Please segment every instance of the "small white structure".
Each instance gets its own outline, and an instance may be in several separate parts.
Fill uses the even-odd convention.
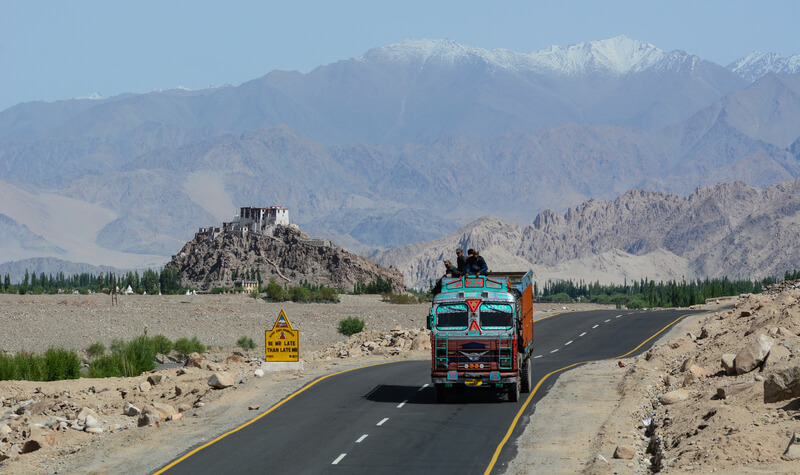
[[[130,295],[134,293],[131,286],[129,285],[124,291],[123,293],[126,295]]]

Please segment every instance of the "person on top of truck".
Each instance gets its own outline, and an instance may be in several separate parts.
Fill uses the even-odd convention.
[[[466,260],[466,275],[486,275],[488,272],[488,267],[485,261],[478,251],[470,249],[472,253],[470,257]]]
[[[431,293],[435,295],[441,292],[443,283],[442,281],[444,277],[459,277],[462,275],[455,266],[452,265],[451,261],[445,259],[444,263],[445,267],[445,272],[444,276],[438,279]]]
[[[456,249],[457,261],[457,268],[460,274],[458,275],[464,275],[466,272],[466,256],[463,255],[463,250],[460,246]]]

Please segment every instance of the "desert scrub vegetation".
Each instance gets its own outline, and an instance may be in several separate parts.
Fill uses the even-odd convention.
[[[307,303],[313,302],[322,303],[338,303],[341,290],[328,286],[316,285],[303,281],[299,286],[283,287],[271,278],[267,285],[263,290],[266,294],[263,300],[274,302],[281,302],[290,300],[294,302]]]
[[[255,349],[256,345],[253,339],[244,335],[237,340],[237,346],[238,346],[245,350],[250,350]]]
[[[382,301],[387,302],[394,304],[411,304],[422,303],[426,301],[424,297],[416,295],[410,294],[400,294],[391,292],[389,293],[381,293]]]
[[[365,323],[362,319],[355,317],[348,317],[341,320],[338,325],[338,332],[346,336],[350,336],[360,332],[364,329]]]
[[[80,375],[81,363],[75,351],[68,350],[61,348],[50,348],[43,354],[35,354],[23,351],[12,356],[0,354],[0,380],[55,381],[69,379],[77,379]]]
[[[202,353],[206,351],[206,346],[200,342],[195,335],[191,340],[186,337],[180,338],[174,342],[174,348],[176,352],[183,356],[187,356],[192,353]]]

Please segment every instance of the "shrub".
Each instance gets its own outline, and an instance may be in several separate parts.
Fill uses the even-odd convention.
[[[228,289],[224,287],[214,287],[211,289],[211,293],[214,294],[220,294],[227,293],[228,291]]]
[[[259,291],[255,290],[254,290],[250,292],[249,295],[251,298],[255,299],[259,298]]]
[[[168,338],[162,334],[158,334],[153,337],[152,338],[155,348],[157,354],[169,354],[172,350],[174,346],[173,342]]]
[[[321,287],[319,290],[320,299],[323,301],[332,302],[339,302],[338,290],[332,287],[326,287]]]
[[[310,299],[311,292],[308,288],[301,286],[291,287],[289,290],[290,295],[290,299],[294,302],[308,302]]]
[[[403,294],[387,293],[382,293],[382,301],[391,303],[396,304],[411,304],[420,303],[424,301],[422,298],[414,295]]]
[[[236,345],[246,350],[250,350],[255,349],[256,345],[253,339],[249,337],[245,336],[243,336],[239,338]]]
[[[156,344],[154,339],[144,334],[126,343],[121,340],[113,340],[110,346],[111,354],[102,356],[91,362],[89,369],[89,377],[131,377],[155,369]]]
[[[50,348],[42,355],[38,355],[27,352],[20,352],[13,356],[9,356],[0,354],[0,380],[54,381],[68,379],[78,379],[80,371],[80,361],[76,353],[71,350]]]
[[[197,338],[195,335],[190,341],[188,338],[181,338],[175,341],[174,345],[174,349],[181,355],[186,356],[194,352],[201,353],[205,352],[206,348]]]
[[[89,357],[93,358],[104,355],[106,351],[104,344],[99,342],[95,342],[85,349]]]
[[[362,319],[355,317],[348,317],[343,319],[339,321],[338,330],[339,332],[346,336],[350,336],[360,332],[364,329],[365,323]]]
[[[285,300],[285,296],[284,289],[280,285],[275,282],[274,278],[271,278],[266,288],[266,299],[277,302]]]

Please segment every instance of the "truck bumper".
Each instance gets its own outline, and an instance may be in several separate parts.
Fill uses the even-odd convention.
[[[437,384],[468,386],[480,387],[513,383],[518,381],[518,374],[515,372],[499,372],[495,371],[491,372],[462,372],[450,371],[448,372],[440,372],[432,373],[432,383]]]

